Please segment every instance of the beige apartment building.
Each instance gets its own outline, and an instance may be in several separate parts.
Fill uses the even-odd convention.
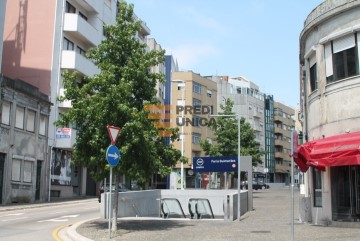
[[[181,150],[183,155],[188,159],[188,163],[183,164],[183,172],[180,163],[176,165],[170,177],[170,188],[181,188],[181,173],[183,173],[184,188],[204,187],[209,179],[214,180],[208,177],[201,178],[201,175],[194,173],[192,169],[192,158],[205,155],[200,146],[200,140],[208,140],[211,142],[214,138],[213,132],[206,124],[209,118],[207,110],[211,109],[215,115],[217,112],[217,87],[215,82],[190,71],[186,72],[173,72],[171,78],[171,119],[172,127],[178,127],[180,131],[180,140],[173,143],[176,149]],[[193,111],[195,106],[202,107],[200,112]],[[187,111],[181,111],[184,105]]]
[[[274,101],[274,127],[275,149],[275,169],[274,182],[281,183],[289,183],[290,181],[291,163],[291,159],[290,155],[291,151],[291,136],[292,130],[295,126],[295,122],[293,118],[295,111],[294,109],[279,102]]]

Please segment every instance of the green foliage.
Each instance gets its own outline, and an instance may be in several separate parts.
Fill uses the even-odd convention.
[[[72,108],[62,114],[55,125],[62,126],[76,125],[77,133],[76,143],[73,148],[73,162],[86,166],[96,180],[100,180],[108,174],[107,162],[105,156],[107,148],[111,143],[105,126],[110,125],[122,128],[121,129],[116,145],[120,150],[121,159],[119,165],[114,169],[115,173],[123,173],[142,184],[149,180],[153,173],[159,173],[163,175],[169,174],[171,166],[175,165],[176,161],[180,159],[181,153],[170,145],[165,144],[164,138],[158,136],[152,120],[148,120],[148,112],[143,109],[144,105],[157,103],[155,99],[157,81],[164,81],[164,75],[150,72],[150,68],[164,62],[164,51],[153,50],[146,52],[146,45],[139,41],[135,34],[140,30],[140,23],[134,17],[132,4],[128,5],[125,1],[121,1],[117,18],[115,25],[104,27],[106,39],[102,41],[100,45],[88,51],[87,55],[101,70],[100,74],[90,77],[80,78],[78,73],[63,72],[63,84],[66,90],[64,96],[57,99],[61,102],[67,100],[72,101]],[[178,131],[173,129],[173,139],[178,137]]]
[[[207,140],[202,140],[200,144],[206,155],[213,156],[238,156],[238,122],[237,117],[233,117],[220,117],[216,118],[216,122],[211,123],[210,128],[213,130],[216,137],[216,144],[212,144]],[[240,118],[240,142],[241,146],[240,150],[240,154],[244,156],[252,156],[252,162],[253,166],[257,166],[257,164],[261,163],[261,156],[264,155],[264,152],[260,151],[260,145],[255,139],[255,132],[252,128],[249,123],[246,122],[244,118]],[[220,105],[222,112],[219,112],[219,115],[235,115],[232,111],[233,103],[230,99],[226,99],[225,105]]]

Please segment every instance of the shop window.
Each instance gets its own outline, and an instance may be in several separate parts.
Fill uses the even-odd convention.
[[[322,207],[322,187],[321,176],[321,172],[319,169],[313,168],[313,178],[314,198],[314,207]]]

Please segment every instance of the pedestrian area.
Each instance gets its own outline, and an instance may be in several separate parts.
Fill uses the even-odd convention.
[[[204,220],[164,219],[144,219],[140,218],[124,219],[118,219],[118,231],[112,234],[112,240],[130,241],[145,240],[152,240],[156,241],[167,240],[191,241],[196,240],[227,241],[231,240],[268,241],[272,240],[277,241],[287,241],[292,240],[291,221],[291,191],[288,187],[284,189],[273,189],[254,191],[254,210],[249,212],[242,216],[240,221],[232,221],[214,220],[208,219]],[[294,208],[295,217],[294,224],[294,241],[307,240],[337,240],[341,241],[360,240],[360,226],[356,223],[352,228],[348,227],[330,226],[326,227],[303,223],[299,223],[299,191],[295,189]],[[77,229],[78,233],[90,239],[98,241],[105,240],[109,240],[108,227],[108,221],[100,218],[80,225]]]

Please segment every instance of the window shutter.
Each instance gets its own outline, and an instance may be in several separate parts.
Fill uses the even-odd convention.
[[[336,53],[340,52],[353,47],[355,46],[355,37],[352,33],[351,35],[349,35],[342,37],[338,39],[333,40],[333,52]]]
[[[316,62],[316,55],[314,54],[312,54],[309,59],[310,69]]]
[[[331,46],[331,42],[330,42],[325,45],[325,61],[326,73],[326,77],[332,76],[333,75],[333,71],[332,56]]]

